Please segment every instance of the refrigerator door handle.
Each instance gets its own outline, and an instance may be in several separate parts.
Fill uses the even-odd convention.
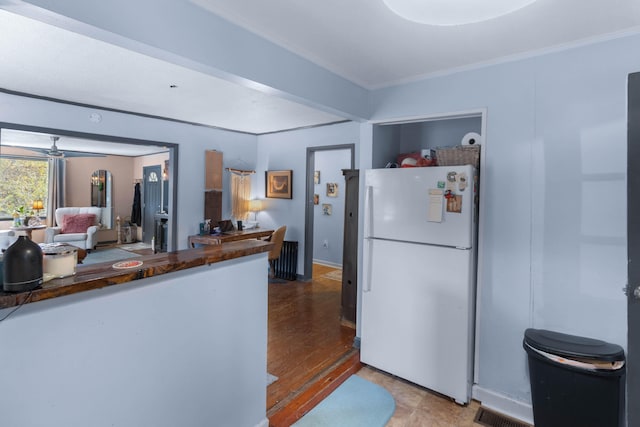
[[[373,249],[372,250],[373,240],[369,238],[365,238],[365,258],[366,256],[365,264],[366,268],[365,275],[365,281],[363,289],[364,294],[371,291],[372,273]]]
[[[365,199],[364,208],[366,214],[364,219],[365,225],[365,237],[373,237],[373,209],[372,211],[373,205],[373,186],[367,186],[365,190]]]

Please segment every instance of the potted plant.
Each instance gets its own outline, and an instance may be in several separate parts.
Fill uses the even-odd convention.
[[[25,210],[24,206],[19,206],[21,207],[16,208],[13,213],[14,226],[16,227],[20,227],[21,226],[26,225],[25,220]]]

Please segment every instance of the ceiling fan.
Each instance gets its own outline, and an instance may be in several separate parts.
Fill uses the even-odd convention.
[[[62,151],[58,148],[57,143],[61,137],[53,135],[50,138],[52,142],[52,146],[48,149],[40,148],[30,148],[34,151],[40,152],[47,155],[48,158],[52,158],[77,157],[105,157],[105,154],[100,154],[85,152],[69,150]]]
[[[46,152],[47,156],[51,158],[62,158],[64,157],[64,153],[58,149],[56,143],[59,139],[61,137],[57,136],[51,136],[52,144],[51,148],[47,151]]]

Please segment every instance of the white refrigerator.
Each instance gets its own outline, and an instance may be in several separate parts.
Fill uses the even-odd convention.
[[[365,170],[365,195],[361,335],[361,361],[369,365],[450,397],[461,405],[470,401],[473,374],[476,258],[475,253],[476,196],[475,171],[472,166],[442,166],[431,167]]]

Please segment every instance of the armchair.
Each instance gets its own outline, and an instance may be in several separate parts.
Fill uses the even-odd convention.
[[[45,231],[45,243],[67,243],[89,251],[95,248],[97,242],[95,234],[100,227],[101,215],[102,209],[98,207],[66,207],[56,209],[55,216],[58,226],[54,227],[48,227]]]
[[[14,243],[17,238],[15,235],[14,231],[10,230],[0,230],[0,252],[4,252],[10,245]]]

